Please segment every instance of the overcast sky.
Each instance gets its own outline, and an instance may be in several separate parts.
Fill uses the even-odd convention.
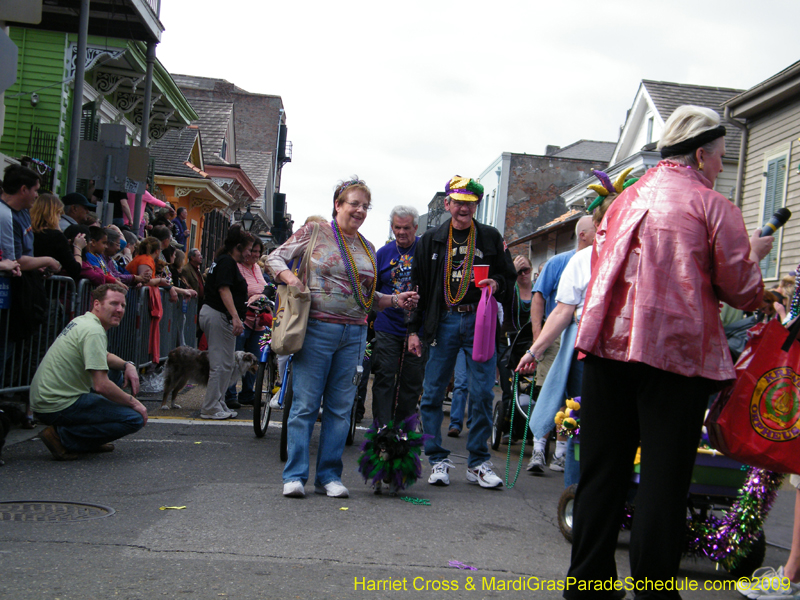
[[[156,53],[169,72],[225,79],[250,92],[282,96],[294,160],[284,167],[282,189],[287,195],[288,208],[298,228],[311,213],[330,217],[332,192],[337,181],[356,174],[372,188],[373,208],[360,231],[379,247],[388,235],[388,213],[396,204],[410,204],[424,214],[433,195],[455,174],[476,177],[503,152],[544,154],[546,144],[565,146],[581,139],[615,141],[642,79],[748,89],[800,59],[797,29],[800,18],[799,0],[655,1],[644,0],[476,1],[407,0],[400,2],[229,0],[162,0],[161,19],[166,29]]]

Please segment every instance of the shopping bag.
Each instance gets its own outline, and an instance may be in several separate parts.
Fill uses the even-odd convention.
[[[706,423],[711,445],[729,457],[749,465],[778,472],[800,473],[800,356],[800,344],[796,340],[800,326],[798,318],[788,332],[776,319],[752,328],[752,336],[735,366],[736,382],[720,393],[707,416]]]
[[[497,307],[497,303],[492,294],[492,286],[487,286],[483,288],[476,314],[475,327],[472,356],[473,360],[477,362],[486,362],[494,355],[496,343]]]
[[[315,246],[319,228],[319,224],[315,223],[309,244],[306,248],[297,276],[303,283],[303,289],[285,285],[278,286],[277,296],[278,300],[274,317],[270,344],[271,348],[276,354],[285,355],[294,354],[302,348],[311,306],[311,293],[306,284],[307,278],[308,263]]]

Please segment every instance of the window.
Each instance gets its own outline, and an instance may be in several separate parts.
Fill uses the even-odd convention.
[[[649,144],[652,142],[654,122],[654,117],[650,116],[647,121],[647,128],[646,143]]]
[[[227,135],[223,139],[220,154],[220,158],[224,159],[222,160],[227,160]]]
[[[774,213],[784,205],[785,187],[787,172],[787,155],[783,154],[778,156],[768,157],[766,162],[767,166],[764,176],[765,180],[761,225],[766,224]],[[769,255],[762,260],[760,264],[764,280],[777,279],[779,275],[779,249],[782,238],[782,229],[776,235],[776,240]]]

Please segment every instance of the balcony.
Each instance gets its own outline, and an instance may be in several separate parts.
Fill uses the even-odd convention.
[[[159,19],[161,0],[92,0],[90,4],[89,35],[127,39],[159,42],[164,28]],[[42,22],[34,25],[28,24],[20,24],[21,27],[34,28],[71,33],[78,33],[81,0],[42,0]],[[13,26],[13,21],[6,24]]]

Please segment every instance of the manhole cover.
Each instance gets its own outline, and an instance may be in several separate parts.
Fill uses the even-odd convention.
[[[115,513],[113,508],[100,505],[66,502],[26,501],[18,502],[0,502],[0,521],[29,522],[77,522],[106,517]]]

